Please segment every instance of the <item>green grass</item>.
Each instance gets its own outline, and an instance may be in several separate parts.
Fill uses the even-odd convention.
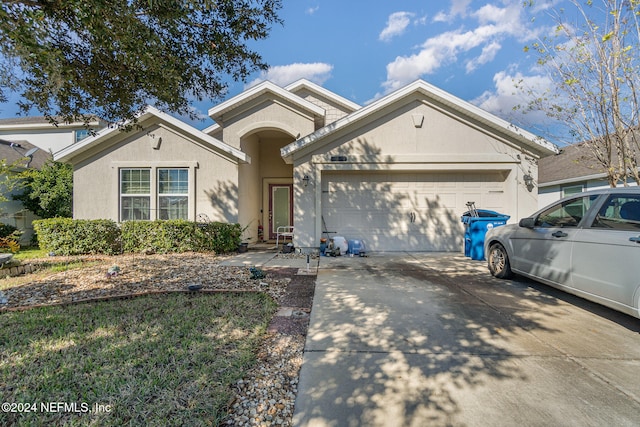
[[[277,306],[267,295],[253,293],[235,294],[211,294],[196,293],[155,295],[128,299],[33,309],[21,312],[0,313],[0,394],[4,403],[35,403],[38,412],[22,413],[0,412],[0,425],[48,426],[53,425],[95,425],[108,426],[131,425],[218,425],[224,420],[230,395],[230,385],[237,381],[255,361],[258,345]],[[42,412],[42,403],[61,402],[73,405],[77,411]],[[92,409],[97,403],[110,412],[84,413],[82,409]]]
[[[87,262],[80,260],[76,261],[69,261],[58,263],[46,263],[48,271],[56,273],[57,272],[61,272],[81,268],[89,267],[100,264],[97,262]]]
[[[43,258],[48,256],[48,252],[43,249],[36,247],[27,247],[19,249],[21,250],[15,254],[13,258],[20,261],[23,261],[36,258]]]

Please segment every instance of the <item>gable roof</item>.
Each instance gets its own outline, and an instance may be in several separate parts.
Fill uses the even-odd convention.
[[[287,101],[298,107],[311,113],[316,117],[323,117],[325,113],[324,109],[312,103],[269,81],[265,81],[216,106],[209,109],[208,113],[211,118],[219,124],[223,124],[223,116],[239,108],[264,95],[270,98],[275,99],[279,98]]]
[[[360,105],[322,87],[306,79],[301,79],[285,87],[286,90],[294,94],[305,89],[337,104],[352,112],[361,108]]]
[[[227,157],[235,158],[238,162],[250,163],[250,157],[245,153],[217,139],[212,137],[197,129],[149,105],[137,118],[139,124],[155,117],[177,130],[196,139],[209,146]],[[54,154],[54,159],[58,161],[67,162],[80,154],[100,145],[119,134],[122,131],[116,126],[112,126],[103,129],[96,134],[81,141],[64,148]]]
[[[410,84],[312,133],[282,148],[281,153],[282,157],[290,161],[293,155],[315,144],[329,136],[343,129],[353,126],[380,111],[415,94],[419,94],[435,103],[443,105],[464,116],[474,120],[494,130],[508,135],[517,142],[534,150],[548,155],[557,153],[558,149],[555,145],[525,130],[517,128],[508,122],[474,105],[460,99],[422,80],[418,80]]]
[[[361,109],[360,105],[334,93],[306,79],[301,79],[283,88],[282,88],[270,82],[266,81],[210,109],[209,112],[210,117],[215,120],[221,120],[222,116],[263,94],[270,93],[275,97],[280,96],[303,108],[310,109],[309,103],[317,106],[312,112],[316,117],[320,114],[324,116],[325,112],[321,107],[306,100],[297,94],[301,91],[306,90],[351,112]],[[218,130],[223,126],[219,123],[215,123],[202,131],[208,135]]]
[[[0,139],[0,159],[5,159],[7,166],[16,163],[17,168],[27,168],[40,169],[47,160],[51,158],[51,154],[44,150],[40,149],[32,144],[25,140],[10,140]]]

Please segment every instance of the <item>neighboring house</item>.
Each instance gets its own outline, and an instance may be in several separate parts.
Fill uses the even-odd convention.
[[[547,157],[540,160],[539,165],[538,200],[540,209],[564,197],[584,191],[607,188],[609,184],[603,167],[593,158],[589,146],[584,143],[564,146],[557,155]],[[629,181],[628,185],[636,185],[635,181]]]
[[[256,241],[259,224],[264,226],[266,238],[274,238],[277,226],[295,225],[295,246],[302,248],[317,248],[326,231],[366,241],[368,250],[457,251],[462,249],[464,228],[460,220],[470,200],[479,208],[494,210],[518,218],[537,209],[537,193],[532,190],[538,174],[538,158],[556,153],[557,147],[425,82],[419,80],[363,108],[305,79],[283,88],[266,81],[208,110],[215,124],[202,132],[150,106],[139,118],[138,125],[129,134],[110,128],[54,154],[56,159],[74,165],[74,218],[109,218],[115,221],[178,218],[238,222],[247,228],[246,235]]]
[[[17,140],[11,141],[0,139],[0,159],[3,159],[7,165],[14,165],[14,172],[20,172],[29,168],[40,169],[52,155],[26,141]],[[28,244],[33,236],[33,229],[31,223],[37,217],[30,211],[23,207],[22,202],[12,200],[12,194],[18,194],[23,191],[19,188],[9,192],[0,185],[0,190],[8,200],[5,202],[0,202],[0,222],[14,226],[23,232],[20,241],[21,244]],[[4,181],[5,177],[0,175],[0,180]]]
[[[106,126],[105,122],[97,120],[90,121],[88,129],[82,122],[68,123],[61,122],[56,126],[52,124],[43,116],[35,116],[31,117],[20,117],[4,119],[0,119],[0,138],[8,140],[25,140],[45,151],[53,153],[60,150],[89,136],[91,131],[98,130]]]

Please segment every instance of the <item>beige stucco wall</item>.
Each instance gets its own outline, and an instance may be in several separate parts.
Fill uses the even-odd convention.
[[[74,217],[86,219],[106,218],[119,221],[119,168],[152,167],[152,189],[155,182],[155,169],[161,167],[184,167],[189,169],[189,219],[194,220],[200,214],[204,214],[214,221],[238,222],[237,198],[238,190],[238,166],[236,161],[172,129],[157,123],[142,123],[143,129],[130,134],[123,133],[114,139],[109,147],[85,153],[74,161]],[[155,216],[156,200],[152,197],[152,220]]]
[[[255,101],[250,108],[235,113],[230,117],[223,117],[222,141],[234,147],[241,148],[241,140],[247,136],[260,131],[269,130],[276,130],[286,134],[293,138],[297,138],[312,133],[315,129],[312,115],[284,102],[277,102],[265,96]]]
[[[313,177],[313,188],[296,186],[295,192],[297,202],[295,216],[298,247],[318,246],[321,235],[321,221],[322,175],[324,171],[338,170],[367,170],[414,171],[421,173],[441,171],[458,171],[461,175],[475,171],[500,171],[505,177],[504,186],[505,198],[508,202],[504,212],[514,220],[535,210],[537,206],[536,193],[525,188],[522,175],[529,173],[537,180],[537,157],[535,153],[527,153],[504,138],[504,135],[497,135],[476,123],[467,122],[452,113],[444,112],[417,99],[402,105],[391,106],[359,124],[348,127],[326,138],[326,144],[313,151],[301,152],[294,160],[294,183],[298,183],[305,174]],[[331,162],[329,156],[338,154],[347,156],[348,162]]]
[[[348,109],[332,100],[328,98],[321,96],[317,93],[306,89],[300,89],[300,90],[293,92],[298,96],[324,109],[325,111],[325,115],[324,120],[321,126],[327,125],[353,112],[352,110]]]
[[[251,106],[229,114],[223,118],[222,139],[225,143],[240,149],[251,157],[251,164],[243,164],[239,166],[239,207],[238,220],[240,224],[247,228],[244,235],[251,242],[257,242],[258,223],[264,226],[266,238],[269,218],[268,193],[268,184],[286,184],[292,182],[293,166],[285,163],[280,154],[280,149],[293,141],[299,136],[309,134],[315,130],[314,118],[309,114],[281,100],[276,101],[265,96],[252,102]]]

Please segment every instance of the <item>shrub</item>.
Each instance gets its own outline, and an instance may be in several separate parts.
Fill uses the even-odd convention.
[[[197,240],[196,223],[184,220],[157,220],[155,221],[129,221],[122,223],[121,228],[123,247],[123,252],[156,252],[160,253],[177,252],[196,251],[200,249]]]
[[[18,229],[14,226],[8,224],[2,223],[0,223],[0,238],[2,238],[10,236],[14,233],[18,231]]]
[[[34,229],[38,237],[38,242],[41,248],[59,255],[102,254],[116,254],[122,251],[131,253],[140,252],[149,252],[160,253],[198,251],[212,251],[218,253],[225,253],[237,250],[243,230],[240,225],[217,222],[202,224],[184,220],[126,221],[119,226],[111,220],[76,220],[69,218],[53,218],[34,221]]]
[[[241,240],[241,236],[244,230],[239,224],[233,224],[217,222],[198,224],[199,238],[202,246],[202,250],[214,251],[220,253],[226,253],[236,251]]]
[[[16,236],[10,235],[12,236],[0,237],[0,253],[8,253],[6,252],[17,253],[20,249],[20,245],[17,240],[20,236]]]
[[[111,220],[76,220],[69,218],[52,218],[33,221],[33,226],[38,238],[38,242],[41,248],[59,255],[102,254],[113,254],[120,253],[120,231],[116,223]]]
[[[154,221],[129,221],[122,223],[121,231],[122,235],[122,244],[124,252],[156,252],[161,253],[195,251],[211,251],[219,253],[231,252],[236,250],[239,242],[242,229],[239,224],[215,223],[200,224],[184,220],[158,220]]]

